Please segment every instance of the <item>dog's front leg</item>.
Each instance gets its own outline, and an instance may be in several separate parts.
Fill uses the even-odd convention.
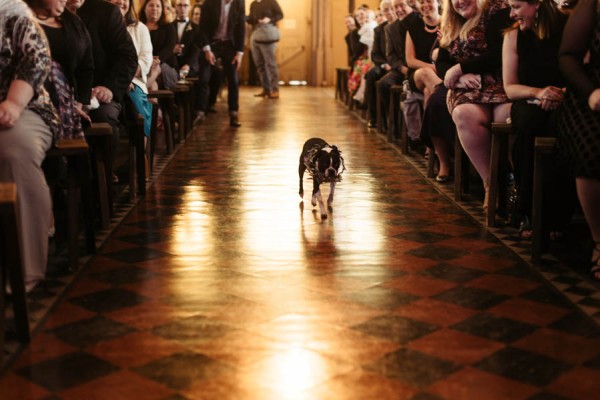
[[[328,197],[327,203],[328,209],[332,210],[332,204],[334,199],[334,195],[336,182],[333,179],[330,183],[330,193]]]
[[[320,190],[319,184],[315,181],[314,188],[313,187],[312,205],[315,207],[318,201],[321,216],[322,220],[327,218],[327,214],[324,203],[323,202]]]

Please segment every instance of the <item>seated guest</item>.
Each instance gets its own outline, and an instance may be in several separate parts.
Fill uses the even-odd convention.
[[[150,32],[153,49],[153,54],[155,58],[155,62],[160,65],[160,75],[158,87],[168,89],[176,86],[179,79],[179,75],[176,66],[177,64],[176,57],[173,51],[177,43],[177,33],[173,26],[167,20],[164,4],[164,0],[146,0],[141,8],[140,17],[140,21],[146,25]]]
[[[41,166],[47,150],[51,147],[54,135],[60,133],[60,123],[56,112],[44,87],[45,82],[51,67],[51,59],[48,45],[43,32],[33,19],[31,11],[22,0],[0,0],[0,43],[2,43],[2,57],[0,57],[0,182],[13,182],[17,184],[17,222],[20,229],[21,254],[26,291],[31,291],[37,283],[45,278],[48,253],[48,236],[52,215],[50,194]]]
[[[190,12],[190,18],[193,23],[197,25],[201,24],[200,23],[201,17],[201,4],[199,3],[194,3]]]
[[[120,11],[114,4],[101,0],[68,0],[67,8],[78,15],[84,23],[89,33],[92,43],[92,49],[94,64],[94,81],[91,96],[96,98],[100,106],[88,112],[93,122],[108,122],[113,129],[113,140],[111,154],[111,162],[113,166],[118,144],[120,125],[119,117],[122,107],[121,103],[122,98],[128,91],[138,65],[136,50],[128,33]],[[119,181],[113,173],[113,181]]]
[[[392,6],[392,0],[383,0],[380,4],[380,10],[385,19],[382,23],[377,26],[374,31],[374,39],[373,48],[371,52],[371,59],[374,65],[372,69],[365,75],[366,87],[366,97],[369,108],[369,119],[368,126],[375,129],[376,125],[377,110],[376,107],[376,89],[375,85],[378,80],[382,78],[385,74],[391,70],[391,66],[387,62],[385,54],[386,50],[386,42],[385,27],[390,23],[394,22],[397,18]]]
[[[504,0],[492,0],[482,3],[474,1],[463,3],[445,0],[441,26],[442,34],[438,56],[438,63],[445,66],[444,84],[449,90],[447,101],[448,109],[456,125],[458,136],[464,149],[483,181],[485,190],[483,209],[487,209],[489,190],[491,135],[489,130],[492,122],[505,122],[510,112],[510,104],[502,86],[501,61],[502,31],[511,25],[508,9]]]
[[[52,57],[52,65],[51,72],[45,86],[49,93],[55,107],[59,113],[62,129],[62,137],[69,138],[83,138],[82,118],[89,124],[90,120],[88,115],[82,109],[83,105],[88,106],[90,102],[94,67],[92,55],[92,44],[89,34],[82,21],[70,11],[65,9],[64,3],[59,0],[26,0],[32,10],[37,21],[43,29],[48,40]]]
[[[408,69],[406,65],[405,50],[405,44],[407,28],[405,19],[419,18],[408,5],[406,0],[392,0],[392,4],[397,17],[397,20],[387,25],[385,29],[386,37],[386,59],[392,69],[382,78],[377,83],[380,92],[382,104],[382,109],[386,111],[389,109],[390,95],[392,86],[402,84]]]
[[[599,59],[600,27],[600,11],[596,0],[580,0],[565,27],[559,54],[559,66],[567,82],[568,88],[559,118],[559,144],[558,149],[560,156],[569,162],[569,170],[576,178],[577,194],[594,243],[590,261],[591,274],[596,281],[600,281],[600,206],[600,158],[598,152],[600,145],[600,67]],[[588,52],[590,61],[587,65],[583,62]]]
[[[558,68],[558,52],[567,16],[561,13],[553,1],[527,0],[509,0],[511,15],[517,22],[505,33],[503,47],[503,81],[506,94],[513,103],[511,110],[512,127],[516,134],[512,158],[516,182],[519,193],[518,211],[521,217],[520,230],[521,237],[531,237],[530,217],[532,213],[533,160],[535,136],[555,136],[556,113],[563,101],[565,81]],[[558,217],[557,213],[561,213],[561,209],[557,208],[549,214],[554,220]],[[550,201],[556,200],[558,196],[549,196]]]
[[[440,17],[438,0],[416,0],[417,10],[423,18],[413,19],[408,26],[405,48],[407,65],[409,69],[408,79],[411,90],[423,93],[425,102],[436,86],[443,81],[437,76],[435,66],[432,62],[431,55],[432,50],[437,41],[437,34],[439,30]]]
[[[348,56],[348,66],[351,67],[356,59],[361,55],[359,54],[355,54],[355,50],[358,46],[359,42],[359,39],[357,27],[356,20],[353,15],[347,15],[344,20],[348,32],[344,38],[347,46]]]
[[[355,55],[358,54],[358,56],[353,63],[349,74],[348,87],[350,96],[354,98],[357,93],[364,75],[370,69],[371,65],[369,50],[369,44],[372,44],[372,40],[368,40],[371,35],[369,31],[373,24],[369,19],[367,11],[362,8],[355,9],[354,16],[357,23],[358,44],[354,51]],[[361,101],[359,98],[355,100]]]
[[[147,77],[153,62],[152,49],[152,45],[148,28],[142,23],[138,21],[137,16],[131,4],[130,0],[110,0],[110,2],[118,6],[121,13],[127,26],[127,30],[130,35],[136,50],[138,61],[138,66],[129,88],[128,95],[138,113],[144,117],[144,122],[145,144],[150,136],[152,121],[152,105],[149,101],[147,96],[148,92],[146,85]]]
[[[177,58],[177,68],[186,76],[197,76],[199,72],[199,64],[200,50],[197,44],[199,31],[198,30],[198,24],[191,21],[189,17],[190,5],[190,0],[177,0],[175,9],[176,11],[176,20],[172,23],[177,33],[177,43],[173,51]]]

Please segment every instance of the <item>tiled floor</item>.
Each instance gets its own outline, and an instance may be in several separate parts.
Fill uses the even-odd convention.
[[[480,223],[433,187],[414,166],[335,102],[330,89],[296,88],[282,91],[281,100],[255,99],[249,90],[242,90],[242,128],[233,131],[215,116],[194,132],[142,199],[126,217],[39,324],[32,341],[7,368],[0,381],[0,399],[266,399],[594,399],[600,390],[600,326]],[[348,169],[337,188],[333,211],[324,222],[306,199],[302,212],[298,202],[297,161],[303,141],[316,135],[340,146]]]

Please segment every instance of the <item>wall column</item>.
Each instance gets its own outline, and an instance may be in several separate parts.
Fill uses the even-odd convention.
[[[311,69],[310,84],[314,86],[324,86],[332,82],[331,62],[331,0],[312,0],[312,30],[311,53]]]

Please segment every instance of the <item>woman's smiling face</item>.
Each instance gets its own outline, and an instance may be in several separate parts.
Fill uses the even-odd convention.
[[[478,9],[477,0],[452,0],[452,6],[456,12],[458,14],[464,18],[469,19],[473,17],[477,14]]]
[[[519,29],[523,31],[531,29],[535,27],[536,19],[536,14],[538,10],[540,5],[540,1],[533,1],[531,2],[519,0],[509,0],[509,5],[511,10],[510,15],[519,25]]]

